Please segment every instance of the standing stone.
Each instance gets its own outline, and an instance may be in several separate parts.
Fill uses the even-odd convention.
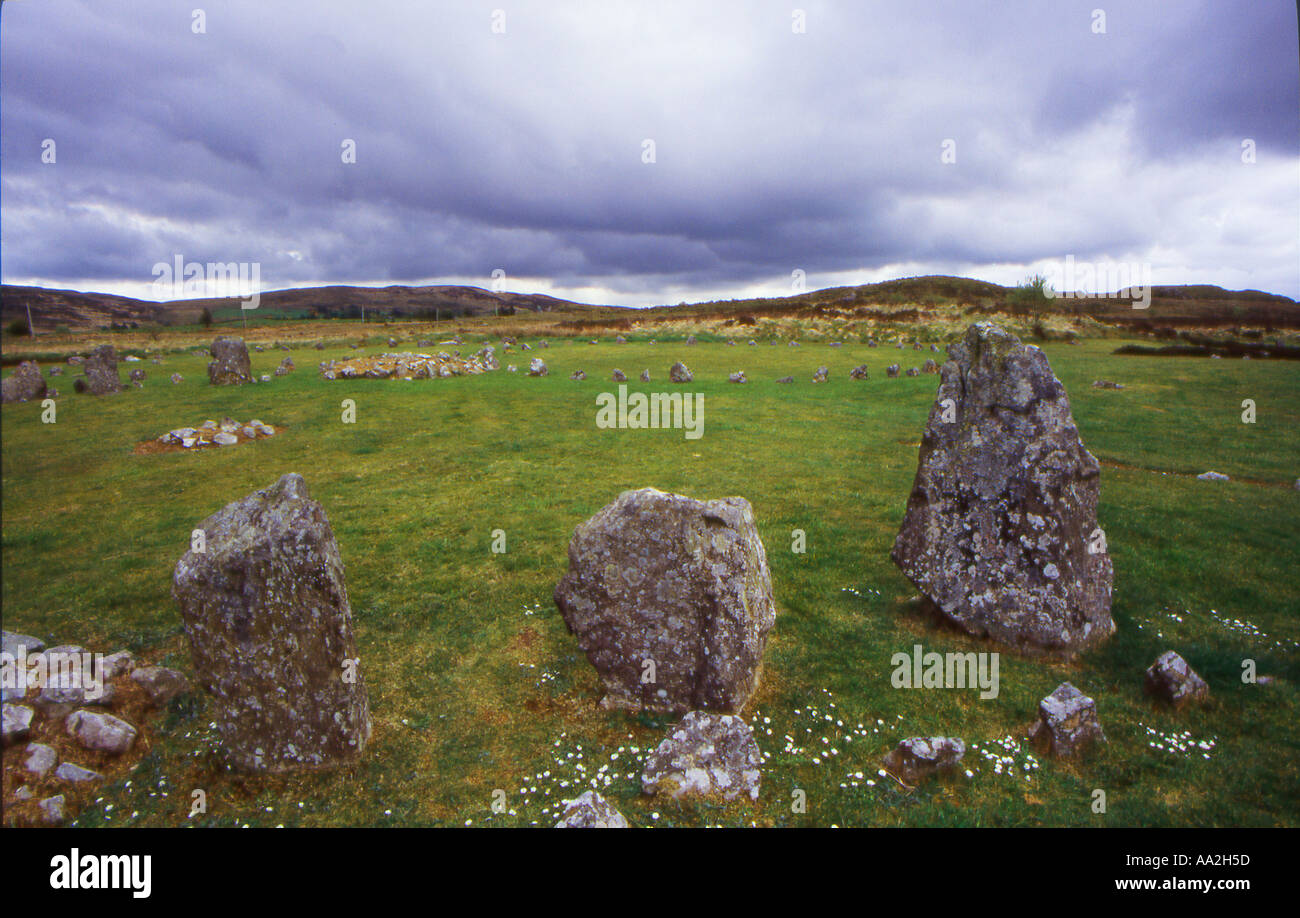
[[[729,374],[728,378],[730,383],[743,384],[748,382],[745,372],[742,370]]]
[[[140,368],[130,370],[129,374],[129,378],[133,385],[138,388],[142,388],[142,384],[146,377],[146,371]]]
[[[860,365],[850,370],[849,375],[851,379],[858,380],[864,380],[868,378],[868,369],[866,365]]]
[[[907,784],[914,785],[942,773],[955,770],[965,755],[965,744],[961,739],[948,737],[912,737],[901,741],[884,759],[885,768]]]
[[[1179,654],[1171,650],[1164,653],[1145,671],[1144,686],[1146,693],[1168,702],[1178,709],[1191,702],[1203,703],[1209,699],[1210,693],[1208,685]]]
[[[6,403],[27,401],[44,397],[47,389],[45,380],[38,365],[31,361],[22,361],[9,376],[0,381],[0,402]]]
[[[643,382],[650,382],[651,378],[650,371],[648,369],[644,369],[640,375],[640,380]],[[1300,480],[1297,480],[1297,488],[1300,489]]]
[[[683,362],[678,361],[671,366],[669,374],[670,381],[677,383],[688,383],[693,381],[693,375]]]
[[[545,363],[539,358],[531,358],[528,375],[536,377],[543,377],[548,375],[549,371]]]
[[[900,366],[897,364],[892,364],[886,368],[886,374],[888,378],[898,378],[900,371]]]
[[[828,368],[825,366],[819,366],[812,377],[813,384],[826,382],[828,378],[829,372]]]
[[[939,364],[933,359],[927,359],[924,363],[921,369],[921,373],[932,374],[939,374]]]
[[[230,762],[241,770],[278,772],[307,767],[329,767],[359,758],[371,734],[367,691],[360,669],[341,556],[323,507],[309,498],[302,476],[287,473],[275,484],[227,506],[199,525],[206,537],[205,552],[187,552],[176,567],[172,593],[180,604],[198,683],[215,697],[217,727]]]
[[[1057,687],[1051,694],[1039,702],[1039,720],[1030,734],[1031,741],[1047,743],[1050,753],[1059,757],[1070,757],[1078,754],[1094,743],[1107,741],[1097,715],[1094,700],[1085,695],[1070,683],[1066,682]]]
[[[170,376],[170,380],[173,385],[180,384],[183,380],[183,375],[177,372],[175,372]]]
[[[699,709],[741,711],[757,685],[763,651],[776,614],[766,556],[749,502],[737,497],[703,501],[648,488],[626,492],[576,529],[568,549],[569,569],[553,593],[567,625],[603,680],[606,707],[666,713]]]
[[[616,369],[613,370],[611,378],[613,382],[626,382],[627,378],[624,372],[620,369]]]
[[[743,794],[756,801],[759,796],[762,756],[750,727],[739,717],[691,710],[647,758],[642,777],[643,791],[647,794],[665,794],[675,799],[691,796],[720,798],[730,801]]]
[[[213,359],[208,366],[210,385],[240,385],[252,382],[251,365],[247,347],[244,341],[238,337],[222,336],[215,339],[210,349]]]
[[[112,345],[100,345],[82,364],[85,376],[74,379],[74,389],[78,392],[82,392],[98,396],[123,391],[124,387],[118,374],[117,366],[118,360],[115,349]]]
[[[1099,465],[1080,440],[1064,389],[1039,348],[1027,346],[989,322],[972,325],[960,343],[952,344],[921,444],[917,474],[891,558],[946,616],[971,633],[986,636],[1022,649],[1040,649],[1069,655],[1105,640],[1116,630],[1110,614],[1112,567],[1096,517],[1099,489]]]
[[[563,801],[565,809],[555,828],[628,828],[627,819],[601,795],[589,789],[575,799]]]

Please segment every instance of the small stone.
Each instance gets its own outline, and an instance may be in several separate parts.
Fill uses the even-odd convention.
[[[729,374],[728,378],[730,383],[743,384],[748,382],[745,372],[742,370]]]
[[[58,759],[57,753],[53,747],[42,743],[30,743],[25,749],[26,757],[23,768],[28,772],[39,777],[43,777],[51,771],[57,763]]]
[[[629,828],[625,817],[597,792],[588,790],[575,799],[563,801],[565,809],[555,828]]]
[[[794,376],[787,376],[778,379],[775,381],[779,384],[790,384],[794,383]]]
[[[191,687],[187,678],[179,671],[160,666],[142,666],[135,669],[131,674],[131,678],[142,687],[155,707],[162,707],[174,698],[190,691]]]
[[[48,825],[57,825],[63,823],[65,816],[65,796],[61,794],[41,800],[38,805],[42,820]]]
[[[649,369],[644,369],[640,375],[640,380],[643,382],[651,382],[651,375]],[[1297,481],[1297,489],[1300,489],[1300,478]]]
[[[57,767],[54,774],[57,779],[72,783],[78,783],[96,782],[104,780],[103,775],[99,773],[65,761]]]
[[[17,657],[21,648],[25,648],[28,655],[40,652],[45,649],[45,642],[36,637],[6,630],[0,633],[0,641],[2,641],[2,652]]]
[[[183,376],[179,373],[174,372],[170,377],[170,380],[173,385],[180,384],[183,380]]]
[[[864,380],[868,378],[868,369],[866,365],[860,365],[860,366],[853,368],[849,373],[850,378],[856,380]]]
[[[1230,479],[1228,475],[1216,472],[1217,471],[1208,471],[1196,476],[1199,480],[1214,481],[1229,481]]]
[[[586,379],[586,374],[582,369],[577,370],[569,377],[571,380],[582,381]]]
[[[1209,700],[1210,692],[1208,685],[1179,654],[1171,650],[1162,654],[1145,672],[1144,685],[1146,693],[1168,702],[1178,708],[1190,703],[1204,703]]]
[[[109,679],[130,673],[135,666],[134,655],[125,649],[100,658],[100,678]]]
[[[4,703],[0,709],[0,735],[2,735],[2,744],[6,747],[26,739],[30,732],[31,724],[35,713],[31,707],[14,703]]]
[[[1060,757],[1070,757],[1079,754],[1094,743],[1107,741],[1097,715],[1095,702],[1070,683],[1065,681],[1039,703],[1039,720],[1030,734],[1031,741],[1046,743],[1051,754]]]
[[[960,738],[938,737],[914,737],[902,740],[885,758],[883,763],[886,769],[907,784],[914,785],[942,773],[954,770],[964,758],[965,744]]]
[[[65,723],[65,729],[69,736],[74,737],[84,748],[113,755],[119,755],[129,750],[138,734],[134,726],[110,714],[78,710],[69,715]]]
[[[743,794],[756,801],[759,796],[762,755],[750,728],[739,716],[692,711],[670,730],[669,734],[647,758],[642,777],[642,789],[647,794],[665,794],[675,799],[687,797],[719,797],[730,802]]]
[[[229,433],[223,431],[212,436],[212,442],[219,446],[223,446],[234,445],[238,443],[238,437],[233,434]]]

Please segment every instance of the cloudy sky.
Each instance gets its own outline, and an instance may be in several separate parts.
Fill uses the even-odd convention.
[[[789,292],[795,270],[811,289],[929,273],[961,274],[1011,284],[1071,257],[1098,265],[1149,264],[1154,283],[1209,283],[1300,296],[1300,80],[1293,0],[1011,0],[523,2],[258,2],[187,0],[7,0],[0,9],[0,249],[4,282],[122,293],[156,299],[154,265],[175,260],[258,263],[263,290],[328,283],[492,283],[493,270],[505,271],[504,288],[628,306]]]

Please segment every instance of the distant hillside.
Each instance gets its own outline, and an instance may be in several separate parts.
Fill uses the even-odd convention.
[[[520,312],[599,313],[605,311],[621,311],[619,307],[590,306],[540,294],[498,293],[470,286],[435,286],[413,287],[396,285],[380,288],[337,286],[287,289],[262,293],[255,315],[260,318],[358,318],[363,308],[368,316],[400,318],[446,318],[463,316],[510,315]],[[28,305],[38,331],[65,326],[71,329],[197,324],[205,308],[218,320],[240,317],[240,301],[236,298],[206,298],[161,303],[112,295],[9,285],[0,289],[0,318],[6,326],[15,319],[26,318]]]
[[[960,277],[927,276],[849,287],[830,288],[784,297],[718,301],[634,310],[620,307],[583,304],[539,294],[497,293],[471,286],[391,286],[380,288],[337,286],[281,290],[262,293],[257,318],[359,318],[364,307],[367,317],[403,319],[550,313],[566,324],[600,326],[643,320],[729,318],[745,324],[759,317],[850,316],[917,321],[929,307],[956,306],[975,314],[1015,310],[1015,288]],[[1229,291],[1213,285],[1153,286],[1149,309],[1134,309],[1132,297],[1055,298],[1042,307],[1051,314],[1089,317],[1103,323],[1145,330],[1193,326],[1256,326],[1300,329],[1300,306],[1288,297],[1256,291]],[[219,322],[240,318],[238,299],[202,299],[159,303],[111,295],[4,285],[0,294],[0,317],[6,326],[15,319],[25,318],[28,305],[39,332],[63,326],[73,329],[197,323],[206,307]]]

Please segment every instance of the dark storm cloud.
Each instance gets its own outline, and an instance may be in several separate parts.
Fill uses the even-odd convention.
[[[747,3],[223,4],[206,9],[206,34],[191,32],[192,2],[5,2],[0,23],[3,88],[3,256],[5,281],[81,286],[137,284],[146,296],[152,265],[180,252],[195,260],[260,261],[264,287],[338,282],[486,281],[498,266],[523,290],[542,285],[602,292],[615,302],[677,301],[683,291],[742,291],[787,282],[793,268],[808,271],[810,286],[828,286],[896,266],[1017,280],[1037,261],[1065,257],[1151,259],[1158,282],[1208,282],[1300,293],[1295,232],[1298,119],[1295,12],[1293,3],[1107,4],[1105,34],[1092,31],[1092,3],[806,3],[807,34],[791,32],[791,4]],[[506,12],[506,34],[492,34],[491,14],[498,5]],[[57,164],[39,161],[44,138],[57,141]],[[1258,164],[1240,162],[1245,137],[1257,143]],[[956,143],[957,163],[940,163],[941,143]],[[341,162],[343,140],[356,141],[357,163]],[[656,163],[641,162],[645,138],[656,143]]]

